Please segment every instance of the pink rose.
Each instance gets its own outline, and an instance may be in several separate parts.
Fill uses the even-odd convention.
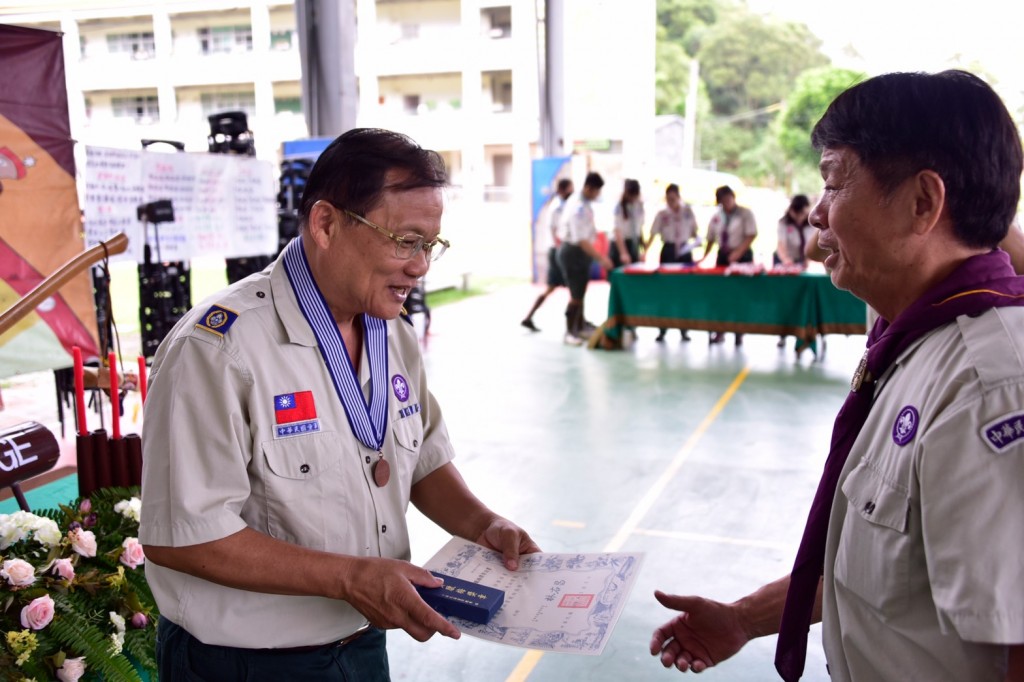
[[[144,551],[142,546],[136,538],[129,537],[124,540],[122,544],[123,550],[119,559],[121,563],[133,569],[144,563],[145,559]]]
[[[146,627],[148,623],[148,618],[143,612],[137,612],[132,615],[131,622],[132,626],[137,629],[142,629]]]
[[[84,657],[65,659],[63,666],[56,671],[58,679],[62,682],[76,682],[85,674],[86,666]]]
[[[26,587],[34,583],[35,579],[34,569],[32,565],[25,561],[20,559],[12,559],[3,561],[3,567],[0,571],[0,576],[4,577],[12,587]]]
[[[54,614],[54,602],[50,596],[46,595],[35,599],[21,610],[20,620],[23,627],[34,630],[40,630],[44,628],[52,621]]]
[[[87,514],[91,512],[92,508],[91,501],[89,498],[84,498],[81,502],[79,506],[79,510],[83,513]]]
[[[96,557],[97,545],[95,535],[92,531],[88,531],[77,528],[70,531],[68,534],[73,550],[82,556],[87,557]]]
[[[70,559],[63,558],[55,560],[52,568],[52,572],[58,575],[63,579],[69,582],[73,582],[75,575],[74,567]]]

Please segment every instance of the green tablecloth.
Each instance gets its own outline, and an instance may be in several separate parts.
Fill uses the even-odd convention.
[[[642,326],[726,332],[737,332],[795,336],[806,344],[812,344],[819,334],[862,334],[866,332],[866,305],[849,293],[835,288],[827,274],[770,275],[725,275],[717,273],[629,272],[619,269],[610,274],[608,318],[591,340],[590,347],[621,348],[621,326]]]

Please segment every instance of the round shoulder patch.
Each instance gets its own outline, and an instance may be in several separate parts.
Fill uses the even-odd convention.
[[[894,442],[901,447],[910,442],[914,437],[918,428],[919,420],[919,414],[917,409],[911,405],[907,405],[901,409],[894,423],[892,431],[892,437]]]

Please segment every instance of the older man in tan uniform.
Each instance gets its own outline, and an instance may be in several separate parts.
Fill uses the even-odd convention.
[[[519,554],[538,551],[528,534],[491,511],[471,493],[451,461],[453,453],[439,408],[429,391],[414,329],[398,317],[408,293],[449,245],[439,235],[445,172],[440,158],[400,134],[359,128],[337,138],[317,160],[302,197],[302,233],[267,270],[241,281],[188,313],[162,344],[155,359],[145,415],[141,538],[147,552],[147,577],[159,604],[158,657],[161,680],[389,680],[383,628],[401,628],[422,641],[437,633],[457,638],[459,630],[424,603],[414,588],[441,585],[430,573],[411,564],[405,513],[410,502],[447,531],[501,551],[510,570],[517,568]]]
[[[1022,682],[1024,675],[1024,546],[1020,541],[1024,512],[1024,280],[1015,274],[1008,254],[998,249],[1017,208],[1024,157],[1016,126],[998,96],[981,79],[960,70],[934,74],[886,74],[856,85],[836,98],[814,130],[811,140],[820,151],[824,192],[810,216],[834,284],[861,297],[880,314],[835,426],[830,450],[791,573],[732,604],[657,593],[659,601],[683,613],[655,631],[650,650],[665,665],[699,672],[735,654],[751,638],[779,632],[775,664],[783,680],[795,682],[803,673],[809,624],[820,617],[831,679],[843,682]]]

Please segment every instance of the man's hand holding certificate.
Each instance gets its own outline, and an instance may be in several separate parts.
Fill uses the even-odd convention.
[[[621,613],[640,567],[642,555],[625,553],[567,554],[536,553],[521,556],[519,571],[511,572],[504,567],[501,554],[460,538],[452,538],[425,566],[429,571],[503,591],[504,603],[485,625],[453,616],[453,621],[463,632],[484,639],[522,647],[556,652],[598,655],[602,652]]]

